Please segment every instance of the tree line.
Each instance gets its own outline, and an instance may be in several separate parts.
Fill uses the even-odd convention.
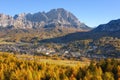
[[[120,80],[120,61],[118,60],[113,59],[109,59],[97,61],[93,60],[93,62],[92,60],[89,66],[80,67],[80,64],[79,64],[75,66],[71,66],[59,65],[46,63],[38,62],[39,61],[34,62],[34,60],[26,60],[17,58],[16,55],[12,54],[11,54],[4,53],[0,54],[0,80]]]

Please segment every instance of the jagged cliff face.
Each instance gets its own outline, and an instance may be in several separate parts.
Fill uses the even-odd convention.
[[[94,31],[98,32],[105,31],[109,32],[116,31],[120,31],[120,19],[116,19],[118,20],[113,20],[109,22],[106,24],[99,25],[98,27],[93,30]]]
[[[52,10],[46,14],[49,19],[48,21],[51,23],[56,23],[60,24],[64,26],[71,26],[76,27],[80,27],[80,23],[78,19],[71,13],[67,11],[66,11],[63,9],[54,9]],[[53,15],[54,14],[56,15]]]
[[[14,20],[11,16],[3,14],[0,14],[0,26],[5,27],[9,25],[12,25],[14,22]]]
[[[46,13],[44,12],[40,12],[33,14],[28,13],[28,14],[23,13],[21,14],[15,15],[14,17],[8,16],[10,15],[0,14],[0,26],[3,27],[8,28],[6,27],[12,26],[14,28],[26,29],[29,28],[49,28],[58,26],[61,27],[69,27],[81,29],[81,30],[86,29],[86,30],[90,28],[88,27],[84,24],[79,21],[73,14],[61,8],[57,9],[50,10],[50,11]]]

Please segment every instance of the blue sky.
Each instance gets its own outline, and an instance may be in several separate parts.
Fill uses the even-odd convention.
[[[83,22],[89,26],[92,27],[98,26],[99,24],[103,24],[109,22],[111,20],[120,18],[120,0],[0,0],[0,13],[4,13],[7,14],[14,16],[13,15],[25,12],[26,13],[31,13],[40,12],[44,11],[47,12],[52,9],[57,8],[63,8],[71,12],[82,22]]]

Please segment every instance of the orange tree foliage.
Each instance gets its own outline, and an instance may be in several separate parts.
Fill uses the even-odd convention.
[[[118,80],[120,79],[120,62],[117,60],[112,60],[110,59],[106,60],[102,60],[98,62],[90,62],[92,63],[88,66],[82,67],[78,66],[80,65],[76,66],[69,66],[53,64],[39,62],[35,62],[31,60],[22,60],[18,58],[14,55],[13,54],[9,54],[3,53],[4,54],[0,54],[0,80],[115,80],[113,79]]]

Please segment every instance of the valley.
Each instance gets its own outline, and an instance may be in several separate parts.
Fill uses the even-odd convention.
[[[75,0],[77,1],[71,0],[15,0],[0,0],[0,80],[120,80],[120,9],[120,0]]]
[[[72,13],[62,8],[57,8],[59,9],[53,9],[45,13],[44,12],[40,12],[32,14],[28,13],[20,14],[18,14],[14,16],[13,17],[8,15],[2,14],[0,16],[0,26],[1,24],[0,31],[0,51],[5,52],[11,52],[15,54],[28,54],[42,56],[55,56],[62,57],[68,59],[74,58],[79,61],[81,57],[91,58],[96,59],[115,58],[120,58],[120,34],[119,36],[120,28],[120,21],[119,19],[110,21],[106,24],[99,25],[99,26],[95,28],[91,28],[86,25],[78,20]],[[51,15],[54,14],[56,15]]]

